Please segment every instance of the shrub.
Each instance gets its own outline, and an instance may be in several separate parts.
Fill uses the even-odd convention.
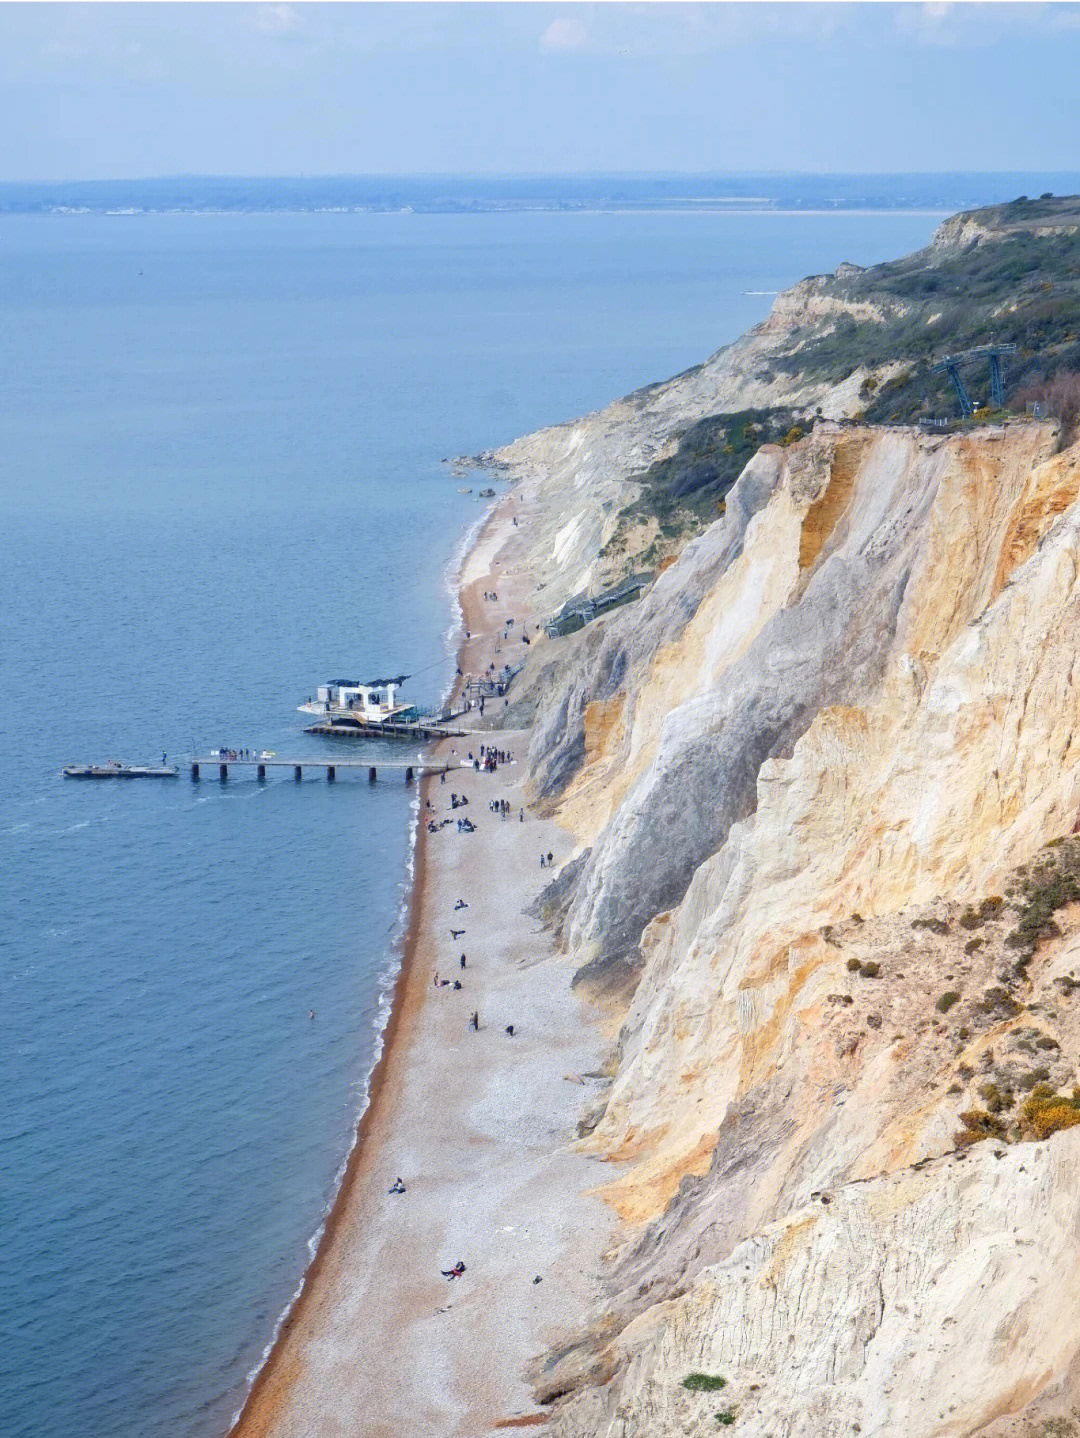
[[[861,961],[856,958],[849,958],[847,962],[847,969],[851,972],[858,972],[861,968]]]
[[[1066,845],[1044,852],[1041,864],[1024,879],[1022,901],[1017,910],[1018,919],[1017,926],[1005,939],[1006,946],[1020,951],[1015,968],[1023,975],[1041,939],[1059,936],[1060,930],[1054,919],[1054,913],[1080,898],[1080,884],[1076,881],[1079,870],[1075,846]]]
[[[717,1423],[722,1426],[730,1426],[734,1424],[736,1419],[736,1414],[735,1410],[728,1409],[716,1413],[715,1418]]]
[[[692,1372],[682,1379],[682,1386],[686,1389],[693,1391],[719,1391],[727,1386],[727,1379],[718,1375],[712,1375],[699,1372]]]
[[[979,936],[968,941],[964,947],[964,952],[969,955],[974,953],[984,946],[984,939]]]
[[[880,964],[874,961],[866,961],[861,964],[860,972],[861,976],[867,978],[875,978],[879,976],[880,972]]]
[[[911,929],[917,929],[924,928],[938,935],[946,935],[949,931],[948,921],[940,918],[931,917],[927,918],[916,919],[911,922]]]
[[[942,994],[938,999],[936,1003],[937,1010],[942,1013],[946,1013],[960,1000],[961,994],[954,990],[949,990]]]
[[[983,918],[979,913],[969,907],[961,915],[958,921],[961,928],[968,930],[974,929],[980,926],[983,922]]]
[[[1025,1092],[1032,1091],[1037,1093],[1041,1089],[1045,1089],[1043,1097],[1054,1094],[1054,1090],[1048,1086],[1046,1082],[1049,1078],[1050,1072],[1046,1066],[1040,1066],[1023,1073],[1015,1074],[1013,1081],[1018,1088]]]
[[[993,1082],[987,1082],[979,1087],[978,1093],[985,1103],[986,1110],[990,1115],[995,1115],[1012,1106],[1015,1100],[1012,1092],[1008,1089],[1002,1090]]]
[[[966,1110],[959,1115],[963,1128],[954,1135],[954,1142],[959,1148],[990,1138],[1004,1139],[1006,1132],[1006,1126],[1004,1122],[985,1110]]]
[[[999,1018],[1010,1018],[1021,1012],[1021,1006],[1006,989],[999,987],[991,987],[986,990],[977,1007],[986,1014],[992,1014]]]
[[[1020,1109],[1021,1128],[1024,1136],[1037,1140],[1043,1140],[1055,1132],[1080,1125],[1080,1089],[1074,1089],[1071,1098],[1056,1093],[1048,1084],[1038,1084]]]
[[[1047,413],[1060,421],[1068,429],[1072,429],[1080,418],[1080,374],[1060,371],[1053,378],[1027,386],[1016,394],[1013,401],[1015,408],[1024,408],[1029,402],[1038,402],[1044,405]]]

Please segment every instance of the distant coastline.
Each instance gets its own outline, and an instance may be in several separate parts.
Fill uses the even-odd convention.
[[[1021,194],[1066,193],[1080,191],[1080,173],[959,172],[937,174],[767,175],[607,175],[559,177],[381,176],[325,177],[252,177],[188,176],[138,179],[0,183],[0,215],[74,215],[336,213],[480,214],[485,213],[660,213],[676,211],[688,213],[904,211],[953,212],[1013,199]]]

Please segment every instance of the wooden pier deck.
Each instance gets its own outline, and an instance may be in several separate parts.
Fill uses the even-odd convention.
[[[302,781],[304,770],[325,771],[326,781],[335,782],[338,770],[367,770],[368,783],[376,782],[379,770],[402,773],[405,784],[410,784],[418,776],[430,773],[450,773],[459,768],[473,768],[462,760],[451,764],[413,760],[329,759],[323,756],[313,756],[298,758],[279,758],[223,759],[218,756],[197,756],[189,760],[192,781],[199,781],[204,768],[210,774],[216,766],[219,780],[228,781],[230,770],[254,770],[258,781],[266,781],[268,769],[292,770],[294,781]]]

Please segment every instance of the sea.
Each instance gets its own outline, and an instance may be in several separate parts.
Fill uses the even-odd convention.
[[[940,216],[926,209],[797,213],[671,208],[621,210],[27,213],[0,216],[0,1226],[0,1427],[7,1438],[199,1438],[225,1432],[305,1271],[355,1131],[387,1012],[410,876],[415,793],[391,773],[374,785],[349,776],[190,778],[185,757],[223,746],[327,757],[343,750],[306,733],[298,706],[325,680],[407,674],[406,697],[437,707],[453,669],[454,569],[485,510],[484,475],[454,473],[447,461],[582,413],[697,362],[767,314],[774,293],[806,274],[901,255],[927,242]],[[66,763],[163,759],[181,764],[176,780],[87,783],[62,778]]]

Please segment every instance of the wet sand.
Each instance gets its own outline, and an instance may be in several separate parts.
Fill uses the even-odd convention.
[[[489,1433],[508,1420],[538,1414],[523,1370],[586,1312],[599,1293],[600,1256],[613,1227],[610,1211],[588,1192],[611,1172],[573,1149],[578,1117],[609,1038],[602,1021],[570,992],[571,966],[524,910],[549,877],[538,861],[549,850],[557,865],[570,855],[569,835],[528,813],[519,821],[528,733],[491,731],[436,746],[436,757],[458,759],[481,743],[493,742],[519,760],[492,775],[468,771],[423,781],[421,807],[430,799],[436,820],[468,814],[477,832],[461,835],[453,822],[432,836],[421,823],[410,925],[386,1043],[350,1166],[304,1289],[232,1432],[239,1438],[383,1438],[417,1432],[443,1438]],[[518,660],[524,608],[516,600],[510,498],[501,503],[467,558],[460,597],[471,640],[462,643],[460,664],[467,673]],[[487,805],[494,798],[510,800],[511,817],[492,815]],[[450,791],[468,795],[468,808],[451,811]],[[440,1273],[461,1260],[465,1275],[450,1282]],[[434,970],[464,987],[434,987]],[[505,643],[501,619],[510,614],[518,621]],[[399,1175],[407,1192],[387,1192]],[[498,605],[481,597],[495,587]]]

